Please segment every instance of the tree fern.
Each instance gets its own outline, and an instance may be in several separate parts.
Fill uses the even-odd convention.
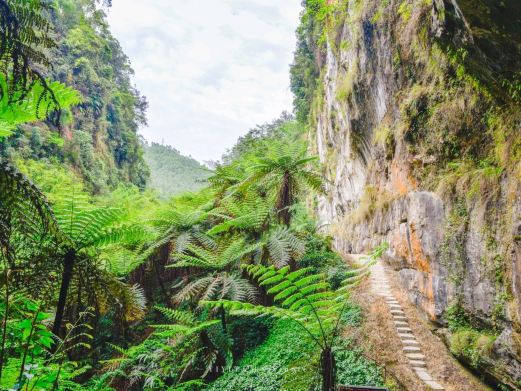
[[[180,268],[181,267],[193,267],[208,270],[221,270],[229,268],[239,265],[241,261],[246,255],[250,254],[259,248],[260,244],[247,244],[244,239],[235,237],[226,242],[221,243],[216,249],[209,249],[202,246],[189,244],[183,253],[175,255],[175,262],[170,267]]]
[[[316,172],[308,168],[309,164],[317,160],[316,157],[307,156],[306,146],[298,143],[291,145],[284,143],[274,143],[269,150],[268,155],[257,159],[255,163],[248,167],[248,176],[244,182],[245,185],[258,187],[262,189],[266,189],[273,197],[280,222],[289,227],[291,221],[292,213],[290,209],[307,188],[316,191],[323,191],[323,178]]]
[[[53,332],[59,335],[68,297],[69,286],[74,278],[74,269],[80,254],[86,252],[83,256],[90,255],[89,250],[116,243],[133,243],[145,240],[147,233],[141,227],[122,224],[125,214],[122,210],[114,208],[95,208],[88,202],[88,198],[84,192],[74,190],[76,186],[72,186],[72,190],[56,198],[54,209],[59,229],[59,235],[63,249],[62,257],[63,267]],[[113,289],[118,285],[111,284]]]
[[[266,226],[272,209],[267,200],[259,196],[255,192],[251,192],[246,199],[239,201],[228,198],[222,201],[221,206],[211,211],[210,215],[218,217],[224,220],[222,223],[215,225],[212,229],[208,231],[209,236],[225,232],[233,231],[258,232],[262,230],[263,226]]]
[[[143,262],[166,246],[168,246],[173,258],[177,254],[185,252],[189,245],[198,245],[210,249],[215,248],[216,244],[214,240],[206,234],[202,224],[207,218],[207,212],[203,209],[182,212],[176,209],[160,209],[156,215],[147,222],[154,228],[154,238],[149,241],[143,248],[139,258]]]
[[[291,260],[297,259],[303,255],[305,251],[305,243],[291,230],[285,227],[277,227],[269,232],[263,239],[272,262],[278,269],[288,265]]]
[[[176,303],[181,303],[185,301],[193,301],[198,302],[201,300],[215,300],[226,299],[238,301],[244,301],[252,303],[257,302],[257,291],[254,286],[249,283],[250,282],[234,273],[218,272],[197,277],[192,281],[187,284],[174,296],[173,301]]]

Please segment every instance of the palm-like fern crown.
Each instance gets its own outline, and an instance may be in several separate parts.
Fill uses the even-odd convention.
[[[238,164],[232,164],[226,165],[218,165],[214,172],[212,176],[208,178],[208,181],[217,194],[217,198],[221,198],[227,193],[233,193],[244,179],[245,177],[245,172],[243,168]]]
[[[56,198],[54,206],[54,210],[62,239],[71,247],[77,251],[91,247],[100,247],[116,243],[127,243],[138,242],[142,240],[146,237],[146,233],[141,227],[124,224],[125,213],[121,209],[105,207],[99,208],[94,207],[89,201],[88,195],[77,188],[73,183],[68,190],[63,191]]]
[[[242,231],[249,232],[258,232],[268,225],[272,209],[269,202],[265,198],[261,197],[255,192],[249,192],[245,198],[241,200],[236,200],[232,198],[227,198],[223,199],[220,206],[212,210],[210,214],[223,220],[223,222],[212,227],[208,234],[213,235],[225,232],[238,232]]]
[[[228,198],[223,199],[221,206],[212,210],[210,214],[225,221],[214,226],[207,234],[214,235],[229,232],[236,234],[246,233],[252,239],[258,243],[255,259],[257,263],[264,261],[264,253],[268,255],[274,265],[279,268],[287,265],[290,260],[299,258],[305,251],[305,244],[290,228],[278,226],[272,226],[275,214],[269,200],[253,191],[249,191],[245,199],[239,200]]]
[[[208,213],[205,207],[196,209],[185,211],[180,211],[174,208],[170,208],[165,210],[161,209],[149,223],[155,230],[153,238],[140,255],[140,259],[145,260],[165,246],[168,246],[173,258],[176,258],[178,254],[185,252],[189,245],[198,245],[210,249],[216,248],[216,242],[209,236],[205,233],[204,223],[208,217]]]
[[[270,148],[267,156],[258,158],[255,164],[251,165],[248,170],[249,174],[247,181],[254,182],[259,181],[269,189],[280,187],[282,175],[289,173],[294,178],[296,186],[305,184],[314,190],[322,190],[323,178],[313,171],[307,168],[308,164],[317,160],[317,157],[307,155],[307,151],[305,146],[298,143],[292,145],[283,143],[279,143]],[[297,186],[295,191],[299,190]]]
[[[238,266],[244,257],[259,248],[260,244],[256,243],[249,246],[242,237],[233,237],[228,240],[221,242],[217,247],[209,248],[202,245],[194,244],[189,243],[186,247],[184,252],[175,255],[175,262],[169,267],[192,267],[207,270],[213,270],[218,271],[232,268]]]
[[[236,301],[241,301],[253,303],[257,302],[257,290],[249,281],[241,277],[235,273],[221,272],[216,272],[197,278],[183,287],[174,297],[173,300],[176,303],[181,303],[187,301],[198,301],[219,300],[224,299]]]
[[[296,202],[305,189],[311,189],[317,191],[323,191],[323,178],[316,172],[307,168],[310,163],[316,160],[316,157],[308,157],[305,146],[298,143],[291,145],[280,143],[270,148],[268,155],[264,157],[257,158],[256,163],[252,165],[248,168],[249,176],[244,182],[245,185],[253,186],[268,192],[272,198],[280,220],[283,224],[290,226],[291,214],[290,209]]]

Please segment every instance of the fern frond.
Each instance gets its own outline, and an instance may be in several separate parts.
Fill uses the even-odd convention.
[[[169,320],[173,322],[178,322],[184,325],[190,326],[194,324],[196,320],[194,316],[190,312],[177,310],[157,305],[154,308],[160,312]]]

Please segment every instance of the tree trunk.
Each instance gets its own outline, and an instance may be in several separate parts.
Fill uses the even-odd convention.
[[[159,272],[155,258],[153,261],[153,265],[154,273],[158,282],[161,292],[163,296],[163,299],[168,306],[169,306],[169,297],[163,281]]]
[[[64,269],[63,270],[61,283],[59,297],[57,306],[55,319],[52,331],[56,336],[60,336],[61,327],[65,310],[68,290],[72,278],[74,266],[76,259],[76,254],[75,250],[71,249],[65,254],[63,262]]]
[[[226,313],[223,305],[221,304],[220,308],[219,309],[221,321],[222,328],[224,333],[226,334],[227,332],[226,314]]]
[[[286,226],[286,227],[290,227],[291,223],[291,213],[289,209],[293,204],[293,196],[292,192],[294,191],[293,186],[293,179],[290,172],[286,171],[283,176],[282,181],[281,188],[279,189],[279,193],[277,197],[276,207],[278,210],[278,216],[280,223]]]
[[[334,355],[331,348],[327,348],[322,351],[321,356],[322,387],[322,391],[335,391],[336,387],[335,380],[335,362]]]

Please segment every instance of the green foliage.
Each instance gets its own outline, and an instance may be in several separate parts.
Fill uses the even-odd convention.
[[[306,237],[306,251],[302,257],[298,260],[298,266],[305,268],[311,268],[313,273],[324,273],[333,290],[339,288],[341,284],[348,276],[348,268],[343,258],[331,249],[331,238],[324,238],[316,234],[308,234]]]
[[[125,378],[133,384],[138,384],[142,390],[189,389],[203,382],[200,380],[189,380],[185,378],[196,373],[201,379],[207,376],[219,360],[227,360],[229,356],[230,343],[228,339],[216,325],[219,321],[206,321],[198,319],[190,313],[163,307],[155,307],[172,323],[151,326],[156,330],[140,344],[126,349],[113,346],[119,357],[105,361],[107,373],[119,377]],[[105,382],[111,379],[107,377]],[[173,384],[173,388],[167,387]]]
[[[485,358],[490,358],[493,344],[497,336],[489,325],[485,325],[470,313],[465,310],[461,300],[455,300],[448,308],[445,314],[451,334],[449,339],[450,349],[453,354],[467,361],[472,367],[477,368],[482,364]]]
[[[338,383],[346,385],[381,386],[383,382],[382,376],[379,369],[375,363],[365,358],[360,350],[350,350],[344,347],[340,346],[337,349],[335,356],[337,368]]]
[[[31,91],[36,84],[40,87],[38,98],[34,100],[36,107],[40,107],[40,102],[44,101],[45,114],[60,110],[60,105],[41,72],[50,66],[49,51],[55,48],[56,44],[52,38],[51,25],[48,19],[48,4],[40,0],[7,0],[0,3],[0,72],[2,76],[0,87],[0,100],[7,99],[10,104],[23,104],[26,100],[25,95]]]
[[[453,354],[467,361],[472,367],[477,368],[482,364],[484,359],[491,356],[492,349],[496,336],[487,334],[471,329],[462,329],[455,332],[450,339],[450,349]]]
[[[90,315],[86,312],[82,313],[74,324],[68,324],[68,332],[64,338],[55,342],[56,337],[49,332],[46,325],[51,315],[43,311],[41,302],[29,299],[23,296],[15,295],[11,299],[7,307],[7,302],[0,300],[1,315],[4,319],[8,316],[9,320],[6,325],[6,330],[9,335],[8,343],[2,351],[2,355],[4,359],[0,372],[0,386],[4,389],[22,389],[47,390],[51,389],[70,390],[77,390],[81,389],[73,380],[90,368],[68,359],[67,354],[82,348],[90,349],[90,342],[91,338],[89,326],[83,323]],[[56,349],[51,349],[56,343]],[[10,313],[6,315],[6,309]]]
[[[260,286],[267,288],[267,293],[274,296],[274,301],[279,305],[271,307],[267,307],[226,300],[221,300],[217,302],[205,302],[204,304],[211,307],[221,306],[229,310],[232,315],[256,315],[271,316],[282,319],[289,319],[300,325],[319,347],[326,348],[333,343],[338,331],[339,319],[346,305],[344,293],[330,291],[322,275],[318,274],[309,274],[310,269],[301,269],[290,273],[289,266],[278,270],[272,266],[268,268],[261,265],[250,265],[245,268],[252,277],[258,281]]]
[[[176,254],[176,262],[169,266],[176,268],[185,267],[195,267],[208,270],[221,270],[238,265],[244,257],[253,252],[259,245],[257,244],[247,245],[242,238],[234,238],[218,247],[212,246],[209,248],[194,244],[187,244],[183,252]]]
[[[46,82],[45,86],[40,82],[36,82],[28,91],[16,93],[13,97],[6,94],[0,95],[0,138],[12,135],[17,125],[33,122],[43,119],[52,113],[53,108],[57,107],[62,108],[67,108],[77,105],[82,101],[78,92],[58,82]],[[0,91],[8,91],[8,86],[5,77],[0,74]],[[17,104],[12,104],[12,99],[16,100]],[[52,96],[45,91],[52,91]]]
[[[152,142],[150,145],[144,144],[144,158],[151,172],[150,187],[157,190],[162,197],[166,198],[186,192],[196,192],[206,186],[206,179],[211,175],[211,171],[192,158],[181,155],[179,151],[171,147]]]
[[[260,391],[270,391],[283,389],[285,383],[289,383],[293,378],[301,376],[309,380],[308,367],[300,368],[293,365],[316,359],[313,354],[312,342],[302,329],[290,320],[279,320],[273,326],[266,341],[257,348],[248,352],[235,368],[224,372],[223,376],[208,386],[207,390],[232,391],[249,391],[253,389]]]
[[[181,303],[185,301],[193,301],[197,302],[202,301],[228,299],[228,300],[248,302],[256,302],[258,293],[255,287],[251,285],[249,281],[233,273],[220,272],[202,276],[187,284],[174,296],[173,301],[177,303]]]
[[[264,156],[257,158],[249,168],[248,177],[244,180],[245,185],[258,187],[263,191],[267,191],[269,195],[273,197],[279,220],[283,225],[290,226],[291,218],[294,213],[292,209],[306,189],[317,192],[323,192],[323,179],[316,171],[309,167],[310,163],[314,162],[318,159],[313,156],[308,156],[306,146],[298,143],[291,144],[283,142],[273,144]]]
[[[275,321],[267,339],[259,346],[247,351],[243,358],[238,362],[236,367],[224,372],[220,378],[208,386],[207,390],[240,391],[249,391],[253,389],[262,391],[318,389],[319,382],[316,374],[318,367],[318,353],[308,335],[294,322],[288,319]],[[363,385],[381,385],[383,380],[379,371],[375,364],[365,358],[360,351],[349,350],[342,342],[335,346],[338,379],[340,384]],[[356,325],[360,315],[359,308],[350,307],[343,313],[347,323]]]
[[[57,102],[44,93],[46,78],[25,95],[25,106],[6,101],[3,119],[14,133],[0,147],[3,158],[17,162],[22,172],[41,186],[42,192],[17,171],[1,165],[0,241],[1,252],[0,314],[8,331],[2,333],[2,367],[10,388],[16,382],[34,389],[107,390],[122,387],[131,390],[199,390],[225,372],[226,379],[235,360],[244,378],[231,380],[225,387],[246,387],[255,374],[242,363],[257,359],[262,373],[248,389],[306,389],[317,383],[317,368],[324,370],[324,352],[344,350],[335,342],[343,324],[358,322],[361,314],[347,303],[345,289],[331,290],[328,280],[337,288],[347,276],[327,242],[314,233],[314,222],[308,214],[304,203],[324,188],[315,157],[309,157],[302,124],[286,113],[272,123],[258,126],[237,142],[208,180],[210,188],[160,201],[153,192],[142,192],[147,175],[137,128],[145,123],[146,100],[130,85],[131,65],[107,27],[104,12],[94,0],[54,0],[50,6],[59,52],[52,76],[78,90],[79,94],[61,84],[49,82]],[[167,147],[152,144],[146,151],[152,153],[154,175],[176,187],[164,174],[177,168],[185,172],[175,177],[191,190],[200,188],[196,178],[206,179],[209,173],[195,174],[202,166]],[[341,365],[353,366],[353,381],[362,381],[364,368],[369,382],[374,372],[354,354],[339,354]],[[29,125],[25,123],[39,118],[39,105],[64,109],[60,129],[47,121]],[[306,20],[323,22],[332,15],[327,2],[310,2]],[[303,100],[311,90],[309,63],[304,65],[302,86]],[[18,310],[19,297],[38,307]],[[312,46],[300,53],[312,59]],[[93,340],[90,330],[97,330]]]

